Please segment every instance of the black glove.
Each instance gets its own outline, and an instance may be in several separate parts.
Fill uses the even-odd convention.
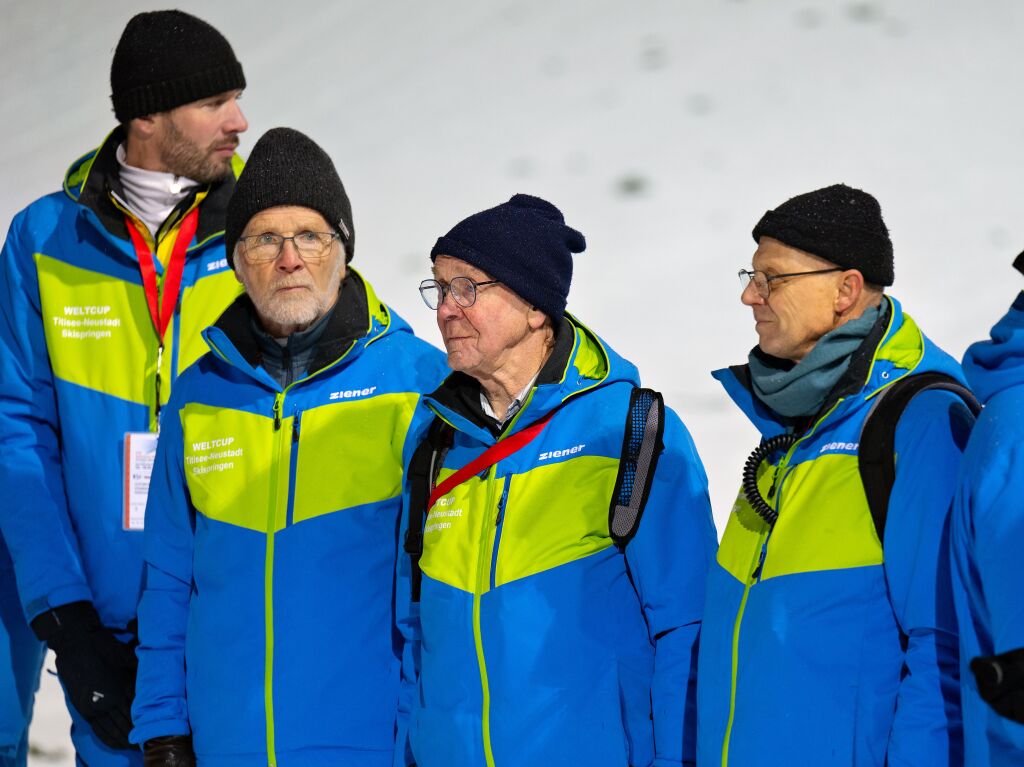
[[[59,606],[36,617],[31,624],[37,636],[55,652],[57,671],[73,706],[89,724],[99,739],[111,749],[135,749],[127,739],[132,728],[131,706],[135,691],[135,679],[138,662],[134,652],[137,641],[127,644],[118,641],[109,629],[103,626],[92,602],[80,601]]]
[[[999,714],[1016,722],[1024,723],[1024,647],[994,656],[973,658],[969,666],[975,677],[980,696]]]
[[[183,735],[164,736],[151,739],[145,742],[143,767],[196,767],[196,761],[192,746],[192,737]]]

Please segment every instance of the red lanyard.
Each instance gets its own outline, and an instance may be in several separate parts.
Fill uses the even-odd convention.
[[[130,217],[126,216],[126,224],[139,262],[147,304],[159,344],[156,364],[154,417],[158,425],[161,406],[161,371],[164,346],[164,336],[178,300],[187,248],[195,233],[198,221],[198,209],[196,206],[185,216],[178,230],[166,270],[161,299],[156,277],[155,254],[150,252],[143,236]]]
[[[193,208],[183,219],[179,228],[166,270],[161,300],[157,282],[154,254],[150,252],[142,235],[129,217],[125,216],[129,232],[139,263],[147,304],[159,342],[162,349],[164,335],[169,324],[178,300],[185,259],[186,250],[196,231],[198,220],[198,208]]]
[[[461,483],[474,476],[527,445],[543,430],[557,410],[553,410],[533,424],[492,446],[471,462],[451,475],[431,492],[427,506],[428,510],[441,498]]]

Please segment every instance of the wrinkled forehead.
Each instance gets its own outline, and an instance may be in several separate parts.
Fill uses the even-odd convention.
[[[432,271],[435,278],[445,282],[449,282],[456,277],[467,277],[476,282],[489,280],[493,278],[486,272],[461,259],[445,255],[438,255],[433,264]]]
[[[832,268],[836,265],[820,257],[787,245],[780,241],[768,236],[762,236],[754,253],[751,260],[754,269],[768,273],[787,273]]]
[[[285,233],[306,230],[322,232],[330,232],[334,229],[318,211],[306,207],[289,205],[271,207],[263,210],[252,216],[243,231],[243,236],[265,232]]]

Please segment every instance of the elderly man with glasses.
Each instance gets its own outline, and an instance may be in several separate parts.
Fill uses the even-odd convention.
[[[397,762],[425,767],[484,767],[488,765],[674,765],[694,763],[695,661],[706,573],[716,544],[703,468],[684,424],[652,391],[639,389],[639,372],[582,322],[565,312],[574,255],[585,248],[584,236],[567,225],[556,206],[536,197],[516,195],[510,201],[467,218],[438,240],[431,253],[434,277],[421,283],[421,294],[435,314],[453,373],[424,402],[435,421],[408,468],[403,540],[409,556],[400,561],[399,594],[400,626],[409,641],[403,659],[403,700],[410,712],[408,745]]]
[[[959,364],[935,346],[883,288],[893,283],[893,248],[875,197],[843,184],[797,196],[765,214],[754,229],[753,270],[741,270],[742,303],[752,309],[758,340],[746,363],[714,374],[763,436],[743,471],[744,486],[731,512],[709,580],[699,663],[699,763],[728,765],[953,765],[963,763],[957,660],[957,630],[950,585],[948,525],[957,469],[973,419]],[[873,468],[875,458],[891,472],[883,483]]]
[[[420,392],[434,388],[444,369],[440,352],[414,337],[408,325],[377,297],[367,281],[346,265],[353,255],[354,235],[350,203],[331,160],[320,147],[298,131],[280,127],[265,134],[256,145],[227,209],[226,254],[246,292],[203,335],[211,350],[182,376],[166,411],[150,488],[146,537],[146,585],[140,605],[139,669],[132,741],[144,745],[146,765],[296,764],[383,767],[392,764],[397,710],[399,655],[393,609],[396,540],[404,463],[416,441]]]

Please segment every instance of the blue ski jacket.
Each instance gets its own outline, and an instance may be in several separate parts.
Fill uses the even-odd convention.
[[[973,657],[999,654],[1024,647],[1024,599],[1021,594],[1024,572],[1021,544],[1024,540],[1024,507],[1017,481],[1024,477],[1024,293],[1019,294],[1004,317],[992,329],[990,339],[970,346],[963,360],[964,371],[978,398],[985,404],[965,453],[954,507],[951,540],[953,552],[956,605],[960,628],[961,673],[966,764],[1002,767],[1024,764],[1024,726],[999,715],[980,697],[969,664]]]
[[[454,374],[425,402],[428,410],[454,427],[454,442],[437,477],[439,482],[495,444],[558,409],[536,439],[437,500],[425,520],[421,602],[410,603],[410,559],[401,557],[399,587],[400,627],[408,641],[404,658],[404,706],[410,710],[409,748],[398,753],[398,763],[430,767],[549,767],[553,765],[661,767],[693,763],[695,663],[705,577],[716,543],[704,471],[688,432],[674,411],[666,410],[664,448],[637,535],[621,551],[609,534],[609,509],[618,472],[630,395],[638,384],[637,370],[574,318],[566,316],[552,354],[520,410],[498,436],[467,411],[465,396],[479,400],[479,386],[464,374]]]
[[[439,350],[414,337],[408,325],[376,297],[372,289],[351,268],[307,375],[282,388],[260,364],[250,301],[243,296],[204,335],[212,351],[182,376],[166,411],[150,490],[146,542],[146,585],[139,608],[140,644],[132,741],[191,733],[198,762],[209,767],[275,766],[286,767],[381,767],[393,763],[400,655],[393,608],[397,534],[404,462],[423,417],[416,409],[422,392],[434,388],[446,370]]]
[[[128,211],[118,190],[116,150],[124,136],[120,129],[70,167],[62,191],[38,199],[14,218],[0,257],[0,437],[4,458],[0,463],[0,483],[11,491],[0,508],[0,526],[14,564],[21,601],[28,621],[52,607],[80,600],[92,600],[104,625],[122,631],[134,619],[142,575],[142,534],[125,528],[123,446],[126,432],[156,431],[157,403],[166,403],[176,377],[205,351],[200,334],[241,292],[224,256],[223,220],[234,179],[203,189],[179,208],[158,232],[156,269],[162,285],[164,256],[172,250],[184,214],[198,206],[198,228],[188,248],[177,306],[164,338],[158,338],[148,310],[137,258],[124,222]],[[236,157],[235,174],[241,171],[241,160]]]
[[[803,435],[784,455],[763,460],[757,474],[761,494],[779,515],[773,527],[755,512],[741,491],[733,508],[709,577],[699,663],[698,708],[698,764],[730,767],[813,765],[936,767],[960,764],[961,740],[958,693],[956,624],[949,581],[947,529],[955,475],[973,417],[955,394],[924,391],[905,410],[896,429],[897,470],[883,542],[879,540],[860,478],[857,458],[861,429],[874,400],[886,387],[912,372],[939,371],[962,379],[957,362],[933,345],[894,299],[888,305],[819,415],[802,430],[778,417],[753,395],[745,366],[714,373],[765,439],[793,430]]]

